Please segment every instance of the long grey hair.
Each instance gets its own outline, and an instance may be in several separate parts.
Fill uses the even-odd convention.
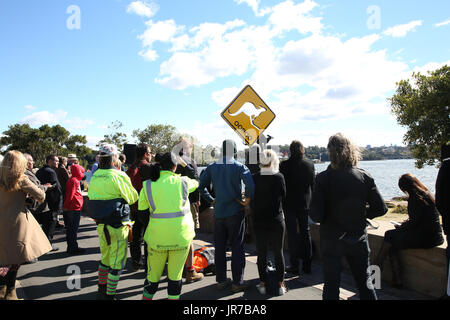
[[[329,138],[328,146],[327,147],[330,155],[331,167],[334,169],[338,169],[348,167],[357,166],[358,162],[362,158],[360,150],[356,145],[341,133],[337,133]]]

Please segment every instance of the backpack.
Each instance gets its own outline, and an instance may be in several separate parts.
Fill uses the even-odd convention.
[[[197,272],[201,272],[205,274],[210,273],[214,274],[216,273],[214,260],[215,250],[213,247],[203,247],[194,251],[193,266],[196,271]]]

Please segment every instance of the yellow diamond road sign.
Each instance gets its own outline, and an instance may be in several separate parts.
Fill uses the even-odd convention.
[[[244,141],[249,146],[253,145],[264,131],[270,124],[275,119],[275,115],[272,111],[259,96],[250,85],[247,85],[225,109],[221,114],[222,117],[230,126]]]

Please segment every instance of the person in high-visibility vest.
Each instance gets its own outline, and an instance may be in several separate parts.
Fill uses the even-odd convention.
[[[129,213],[122,216],[115,216],[102,221],[97,220],[97,231],[99,236],[101,256],[98,272],[98,300],[114,300],[119,279],[127,259],[128,240],[131,223]],[[97,201],[100,207],[107,206],[108,200],[122,199],[129,204],[133,204],[137,202],[138,198],[138,194],[132,185],[130,179],[125,173],[113,167],[113,161],[118,158],[117,148],[113,145],[106,144],[101,146],[99,152],[100,158],[99,167],[96,171],[91,180],[88,191],[89,201]]]
[[[150,180],[144,181],[139,197],[139,211],[150,210],[150,219],[144,237],[148,247],[148,272],[143,291],[143,300],[152,300],[157,290],[167,260],[168,262],[168,300],[178,300],[181,293],[183,268],[190,248],[190,244],[195,236],[194,223],[190,209],[189,194],[197,189],[199,183],[195,180],[175,174],[178,160],[176,156],[172,153],[165,154],[156,156],[156,163]]]

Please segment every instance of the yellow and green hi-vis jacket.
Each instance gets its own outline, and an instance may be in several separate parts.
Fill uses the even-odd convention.
[[[187,247],[195,236],[194,223],[190,209],[190,205],[188,195],[197,189],[198,185],[198,181],[187,177],[183,177],[170,171],[161,171],[160,178],[155,182],[148,180],[144,182],[139,198],[139,210],[150,210],[150,216],[149,223],[144,236],[144,239],[151,248],[155,250],[172,250],[181,249]]]

